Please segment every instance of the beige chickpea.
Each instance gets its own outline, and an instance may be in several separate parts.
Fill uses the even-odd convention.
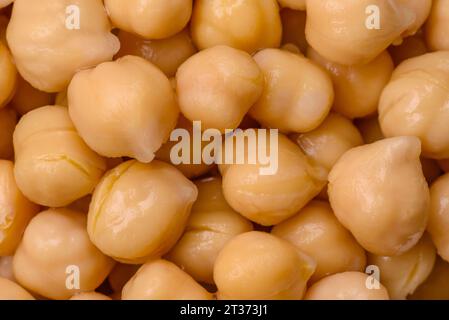
[[[14,153],[13,146],[13,133],[17,123],[17,115],[15,111],[8,107],[6,108],[1,108],[0,111],[0,159],[11,159]]]
[[[409,36],[415,35],[421,28],[428,18],[431,12],[432,4],[432,0],[397,0],[398,4],[402,7],[404,11],[410,10],[413,13],[414,17],[413,23],[409,26],[406,32],[401,35],[403,38]]]
[[[356,241],[352,235],[342,226],[336,218],[330,206],[327,202],[319,201],[311,201],[308,205],[301,210],[293,217],[275,226],[271,233],[290,242],[303,252],[313,259],[317,263],[316,270],[311,279],[314,282],[328,275],[348,271],[359,271],[363,272],[366,264],[366,259],[365,252]]]
[[[15,278],[13,272],[13,256],[3,256],[1,257],[0,258],[0,278],[4,278],[15,282]]]
[[[308,59],[299,55],[279,49],[266,49],[257,53],[254,58],[265,76],[265,87],[261,99],[250,109],[250,115],[265,127],[277,128],[283,132],[306,132],[314,129],[322,123],[330,111],[334,98],[334,93],[331,79],[327,73]]]
[[[169,137],[171,130],[175,127],[179,112],[169,80],[159,69],[149,62],[142,58],[134,56],[126,56],[113,62],[106,62],[93,69],[82,71],[76,74],[70,84],[68,91],[69,112],[74,124],[81,136],[93,150],[104,156],[111,157],[119,157],[126,156],[134,158],[142,162],[149,162],[154,158],[154,154]]]
[[[231,207],[248,219],[264,226],[275,225],[294,215],[319,193],[326,184],[327,170],[317,165],[303,153],[296,144],[280,133],[277,139],[277,152],[271,145],[267,145],[267,154],[271,158],[273,152],[277,158],[275,170],[265,175],[261,174],[261,168],[268,168],[259,161],[254,164],[249,161],[246,153],[244,164],[227,164],[219,166],[223,179],[223,194]],[[244,150],[247,154],[250,145]],[[256,146],[260,148],[264,146]]]
[[[34,297],[19,285],[7,279],[0,277],[0,300],[35,300]]]
[[[199,282],[213,284],[213,270],[215,261],[219,253],[229,240],[242,233],[252,231],[253,227],[251,223],[236,212],[228,205],[222,193],[222,182],[220,178],[207,178],[196,183],[198,190],[198,198],[192,208],[192,213],[187,224],[186,230],[184,234],[175,246],[165,258],[175,263]]]
[[[141,265],[117,263],[111,272],[108,277],[108,281],[114,293],[121,293],[124,286],[136,273],[141,266]]]
[[[150,261],[144,264],[128,282],[122,290],[122,300],[212,300],[212,295],[209,293],[190,276],[179,268],[174,264],[168,261],[159,259]]]
[[[428,218],[429,194],[428,186],[422,172],[420,160],[420,143],[417,137],[396,137],[357,147],[346,152],[332,169],[329,175],[329,200],[338,219],[355,237],[360,244],[368,251],[378,255],[392,256],[401,254],[412,248],[420,239],[425,229]]]
[[[282,35],[282,28],[278,5],[276,0],[232,0],[228,1],[216,0],[196,0],[194,6],[193,14],[191,22],[191,31],[194,42],[200,50],[219,45],[227,45],[231,47],[253,53],[260,49],[272,47],[279,47]]]
[[[311,286],[308,290],[305,296],[305,300],[389,300],[388,290],[380,283],[378,288],[374,286],[371,288],[367,285],[371,280],[367,274],[351,271],[331,275],[322,279]]]
[[[14,176],[14,166],[13,162],[5,160],[0,160],[0,231],[0,256],[5,256],[12,255],[15,251],[21,240],[24,231],[29,222],[39,210],[39,206],[29,201],[21,192],[18,188]]]
[[[0,109],[4,107],[12,98],[15,92],[17,85],[18,77],[16,68],[12,59],[12,57],[6,45],[0,42],[0,96]]]
[[[408,295],[413,293],[419,285],[425,281],[432,271],[435,262],[436,252],[434,245],[428,236],[424,236],[413,248],[398,256],[389,257],[387,256],[378,256],[371,254],[368,255],[368,264],[379,268],[380,276],[380,280],[387,290],[391,299],[400,300],[405,299]]]
[[[308,43],[322,56],[330,61],[345,65],[352,65],[365,64],[373,60],[393,42],[399,42],[404,35],[416,29],[417,14],[412,7],[404,1],[400,0],[387,1],[383,0],[361,0],[357,1],[351,0],[316,0],[307,2],[307,12],[306,35]],[[377,6],[380,16],[380,27],[375,24],[366,12],[371,6]]]
[[[14,147],[16,160],[14,172],[18,187],[26,197],[38,204],[51,207],[62,207],[91,193],[106,169],[105,160],[88,148],[75,129],[66,108],[58,106],[46,106],[31,111],[21,118],[14,133]]]
[[[25,231],[23,239],[15,254],[13,263],[14,273],[18,283],[31,291],[47,298],[56,299],[67,299],[78,292],[93,291],[102,283],[114,266],[113,260],[102,254],[90,241],[86,230],[87,216],[83,213],[61,208],[59,209],[50,209],[40,213],[33,218]],[[79,284],[79,289],[66,284]],[[75,280],[70,282],[70,274],[74,280],[78,276],[79,283]]]
[[[176,75],[176,90],[181,111],[185,117],[192,121],[200,121],[203,129],[215,128],[223,132],[227,129],[233,129],[237,128],[250,108],[261,96],[264,84],[264,78],[261,70],[251,56],[246,52],[225,46],[216,46],[197,53],[180,66]]]
[[[158,40],[150,40],[144,39],[130,33],[121,30],[118,34],[118,37],[121,43],[121,48],[116,57],[120,57],[128,55],[134,55],[142,57],[151,62],[164,72],[169,77],[175,76],[178,67],[197,51],[190,37],[188,30],[186,29],[169,38]]]
[[[363,144],[363,140],[361,134],[351,121],[340,115],[335,113],[331,113],[318,128],[306,133],[296,134],[291,136],[292,140],[296,142],[300,146],[304,153],[320,165],[329,170],[330,170],[341,156],[350,149]]]
[[[76,4],[80,11],[79,29],[75,21],[70,21],[66,14],[67,7],[74,4],[72,0],[15,0],[10,22],[7,31],[7,39],[19,71],[22,77],[34,87],[42,91],[51,92],[58,92],[63,90],[77,71],[86,68],[94,66],[104,61],[111,60],[114,54],[119,50],[120,44],[118,40],[110,31],[111,27],[105,10],[101,0],[78,0]]]
[[[149,164],[140,163],[134,160],[130,160],[109,171],[103,178],[95,190],[89,211],[87,229],[91,240],[101,251],[119,261],[134,264],[142,263],[152,258],[156,258],[168,252],[182,235],[193,203],[197,197],[197,190],[196,186],[171,165],[155,160]]]
[[[111,298],[103,294],[95,292],[84,292],[73,295],[69,300],[112,300]]]
[[[319,55],[316,51],[309,47],[307,56],[327,70],[331,76],[334,85],[335,93],[335,98],[333,110],[351,119],[369,116],[376,113],[380,96],[384,87],[387,85],[394,68],[393,62],[387,51],[384,51],[378,56],[368,63],[363,65],[347,66],[332,62]]]
[[[428,52],[426,44],[422,36],[421,34],[409,37],[408,37],[403,41],[401,45],[397,46],[390,46],[388,50],[392,58],[395,65],[396,66],[408,59],[416,57],[424,54]]]
[[[305,34],[306,16],[306,12],[304,11],[293,10],[288,8],[285,8],[280,11],[283,30],[282,37],[282,44],[295,44],[304,54],[307,50],[308,45],[307,43]]]
[[[306,0],[278,0],[279,3],[282,7],[297,10],[305,10],[306,8]]]
[[[431,273],[427,278],[416,290],[410,297],[409,295],[409,300],[449,300],[449,283],[447,280],[449,277],[449,263],[445,261],[437,256],[433,269]]]
[[[20,114],[23,115],[30,111],[38,108],[43,106],[52,105],[54,101],[54,96],[51,94],[46,92],[40,91],[31,86],[28,82],[21,77],[19,77],[18,83],[17,90],[11,101],[10,105]]]
[[[449,110],[446,106],[449,102],[449,52],[441,51],[423,55],[405,61],[396,68],[391,80],[382,93],[379,105],[379,119],[383,134],[388,137],[406,135],[411,135],[421,138],[423,155],[429,158],[442,159],[449,157],[449,128],[446,123],[449,119]]]
[[[291,300],[301,299],[305,291],[307,282],[315,270],[315,262],[290,243],[267,233],[254,231],[241,234],[229,241],[219,254],[214,267],[214,279],[217,286],[219,299],[246,300],[263,300],[267,299],[272,300],[284,299]]]
[[[192,11],[192,0],[129,0],[125,1],[119,0],[105,0],[104,2],[109,15],[114,25],[115,26],[125,31],[134,33],[142,37],[149,39],[162,39],[170,37],[179,32],[186,26],[190,19]]]
[[[426,42],[430,49],[434,51],[441,50],[449,50],[449,41],[447,35],[447,31],[449,27],[449,0],[433,0],[432,10],[426,24],[425,29]]]

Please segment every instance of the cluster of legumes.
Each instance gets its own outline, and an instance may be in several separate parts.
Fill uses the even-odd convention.
[[[449,172],[449,102],[449,0],[0,0],[0,233],[0,299],[312,299],[449,299]],[[197,121],[203,130],[214,129],[226,139],[228,130],[278,130],[276,149],[259,139],[255,148],[277,153],[277,170],[268,176],[260,173],[264,163],[249,161],[249,146],[242,163],[174,163],[171,155],[176,142],[169,138],[175,128],[192,133]],[[202,142],[200,151],[208,146]]]

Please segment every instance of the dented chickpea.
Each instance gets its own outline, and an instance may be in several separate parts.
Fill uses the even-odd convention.
[[[23,288],[21,286],[10,280],[0,277],[0,300],[35,300],[34,297]]]
[[[254,58],[265,76],[265,86],[262,96],[250,111],[250,115],[265,127],[277,128],[283,132],[306,132],[314,129],[320,125],[329,113],[334,97],[334,93],[331,80],[324,70],[317,66],[309,59],[293,53],[278,49],[266,49],[257,53]]]
[[[307,43],[305,34],[306,16],[306,12],[285,8],[280,11],[283,30],[282,35],[282,44],[292,44],[296,46],[304,53],[307,51],[308,44]]]
[[[54,96],[49,93],[37,90],[21,77],[19,77],[18,83],[17,90],[11,101],[10,105],[20,114],[23,115],[30,111],[38,108],[43,106],[52,105],[54,101]]]
[[[419,139],[415,137],[397,137],[379,141],[375,143],[354,148],[346,152],[332,169],[329,175],[329,200],[338,219],[355,237],[366,250],[375,254],[388,256],[399,255],[411,249],[420,239],[426,227],[428,218],[429,192],[427,184],[422,172],[419,155],[421,150]]]
[[[434,266],[432,271],[425,281],[420,285],[412,295],[407,298],[410,300],[449,300],[449,283],[447,280],[449,276],[449,263],[445,261],[437,256]]]
[[[219,45],[225,45],[252,53],[264,48],[275,47],[279,47],[281,41],[282,31],[282,27],[279,12],[279,8],[276,0],[232,0],[228,1],[216,0],[196,0],[194,6],[193,14],[191,22],[191,31],[194,42],[200,50]]]
[[[311,286],[307,291],[305,298],[305,300],[389,300],[388,290],[381,283],[372,284],[374,285],[378,285],[378,288],[372,287],[374,288],[368,287],[372,280],[377,281],[374,279],[370,279],[368,275],[360,272],[350,271],[352,272],[345,272],[331,275],[322,279]]]
[[[26,197],[38,204],[51,207],[62,207],[91,193],[106,169],[105,160],[88,148],[75,129],[66,108],[58,106],[46,106],[31,111],[21,118],[14,133],[15,166],[14,172],[18,187]]]
[[[159,69],[149,62],[142,58],[134,56],[126,56],[113,62],[108,62],[101,64],[95,68],[77,73],[71,82],[68,91],[69,112],[72,120],[80,135],[93,150],[104,156],[111,157],[119,157],[126,156],[134,158],[142,162],[149,162],[154,158],[154,154],[169,137],[171,130],[175,127],[179,112],[169,80]]]
[[[277,299],[285,299],[290,300],[301,299],[305,291],[307,282],[315,270],[315,262],[290,243],[267,233],[254,231],[241,234],[230,240],[218,255],[214,268],[214,279],[218,289],[218,298],[223,300],[232,299],[256,300]]]
[[[8,49],[4,44],[0,42],[0,104],[0,109],[4,107],[12,98],[15,92],[17,85],[18,78],[17,71],[11,56]]]
[[[223,132],[227,129],[233,129],[237,128],[250,108],[260,97],[263,91],[264,81],[262,72],[249,54],[240,50],[225,46],[217,46],[202,51],[189,58],[178,70],[176,77],[176,90],[180,109],[184,116],[192,121],[201,121],[203,129],[215,128]]]
[[[207,178],[196,183],[198,190],[198,198],[192,208],[192,213],[187,224],[185,232],[173,249],[169,253],[166,258],[179,266],[196,280],[205,283],[213,284],[213,269],[215,261],[219,253],[229,240],[241,233],[252,231],[253,227],[251,223],[236,212],[228,205],[222,193],[222,182],[220,178]]]
[[[182,235],[193,203],[197,197],[197,190],[196,186],[171,165],[155,160],[149,164],[140,163],[134,160],[130,160],[109,171],[103,178],[95,189],[89,211],[87,229],[91,240],[101,251],[119,261],[134,264],[142,263],[152,258],[156,258],[168,252]]]
[[[83,14],[79,28],[69,25],[67,19],[61,18],[66,16],[66,8],[74,4],[69,0],[44,0],[40,1],[28,0],[15,0],[10,22],[7,31],[7,39],[19,71],[22,77],[34,87],[42,91],[51,92],[58,92],[63,90],[77,71],[112,59],[113,55],[119,50],[120,44],[118,40],[110,31],[111,27],[105,10],[101,0],[79,0],[75,3]]]
[[[123,289],[122,296],[122,300],[212,300],[212,295],[209,293],[189,275],[172,263],[168,261],[160,259],[161,260],[151,260],[143,265],[131,279],[127,283]]]
[[[435,51],[440,50],[449,50],[449,41],[447,36],[447,32],[449,27],[449,0],[433,0],[432,9],[428,20],[425,27],[425,35],[427,44],[431,50]]]
[[[59,209],[50,209],[40,213],[32,219],[25,231],[23,239],[15,254],[13,263],[14,273],[18,283],[33,292],[50,299],[67,299],[78,292],[93,291],[103,282],[114,265],[114,261],[101,253],[90,241],[86,229],[86,214],[61,208]],[[67,285],[68,274],[79,278],[79,287]]]
[[[13,146],[13,134],[15,127],[17,123],[17,115],[15,111],[8,107],[6,108],[0,108],[0,159],[11,159],[14,153]]]

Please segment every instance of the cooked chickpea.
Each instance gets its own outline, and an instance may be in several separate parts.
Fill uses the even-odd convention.
[[[219,299],[242,299],[246,300],[283,299],[293,300],[302,298],[307,282],[315,270],[315,262],[290,243],[267,233],[254,231],[241,234],[230,240],[218,255],[214,268],[214,279],[217,286]]]
[[[449,300],[449,283],[447,280],[449,277],[449,263],[437,257],[433,269],[431,273],[427,278],[416,290],[409,298],[411,300]]]
[[[15,92],[17,84],[17,71],[11,56],[8,49],[4,44],[0,42],[0,104],[0,109],[4,107],[12,98]]]
[[[165,260],[153,260],[144,264],[128,282],[122,290],[122,300],[211,300],[212,296],[189,275],[183,271],[174,264]]]
[[[432,0],[399,0],[398,2],[400,6],[404,6],[404,12],[407,12],[409,9],[414,17],[413,23],[409,27],[406,32],[401,35],[403,37],[414,35],[419,31],[428,18],[431,12],[432,4]]]
[[[0,300],[35,300],[34,297],[19,285],[7,279],[0,277]]]
[[[18,283],[31,291],[48,298],[55,299],[68,299],[77,292],[92,291],[96,289],[108,275],[114,265],[113,260],[102,254],[90,241],[86,229],[86,217],[84,213],[63,209],[51,209],[40,213],[33,218],[25,231],[23,239],[15,254],[13,263],[14,273]],[[79,274],[79,290],[67,284],[68,278],[67,270],[77,270]]]
[[[19,77],[17,89],[16,93],[12,99],[10,104],[19,114],[23,115],[30,111],[38,108],[43,106],[52,105],[54,101],[54,96],[49,93],[37,90],[21,77]]]
[[[84,292],[73,295],[69,300],[112,300],[111,298],[103,294],[95,292]]]
[[[111,272],[108,277],[108,281],[114,293],[121,293],[124,286],[136,273],[141,266],[142,265],[127,264],[117,263]]]
[[[195,44],[201,50],[219,45],[225,45],[252,53],[258,50],[271,47],[279,47],[282,35],[282,28],[278,5],[276,0],[231,0],[227,1],[217,0],[196,0],[194,6],[193,14],[191,22],[191,32]]]
[[[434,245],[428,236],[424,236],[413,248],[400,255],[391,257],[385,256],[379,256],[371,254],[368,255],[368,264],[373,265],[378,267],[380,272],[380,280],[387,290],[391,299],[405,299],[408,295],[413,293],[419,285],[425,281],[432,271],[435,262],[436,252]]]
[[[250,109],[250,115],[265,127],[276,128],[284,132],[306,132],[314,129],[322,123],[328,114],[334,99],[334,93],[331,80],[328,74],[310,60],[302,56],[279,49],[266,49],[257,53],[254,58],[265,76],[265,86],[261,99]]]
[[[149,164],[140,163],[134,160],[130,160],[120,165],[106,174],[95,189],[89,211],[87,229],[91,240],[101,251],[119,261],[134,264],[142,263],[152,258],[156,258],[168,252],[182,235],[193,203],[197,197],[197,190],[196,186],[171,165],[155,160]]]
[[[11,159],[14,153],[13,144],[13,134],[15,127],[17,123],[17,115],[15,111],[10,108],[0,108],[0,159]]]
[[[360,272],[345,272],[332,275],[322,279],[311,286],[308,290],[305,297],[306,300],[389,300],[389,296],[386,288],[381,283],[378,287],[374,286],[371,288],[367,285],[370,280],[376,281],[374,279],[370,279],[368,275]]]
[[[281,10],[281,18],[283,30],[282,37],[282,44],[292,44],[296,46],[304,53],[307,51],[308,44],[307,43],[305,34],[306,16],[306,12],[286,8]]]
[[[66,108],[58,106],[46,106],[31,111],[21,118],[14,133],[14,147],[16,159],[14,172],[18,187],[26,197],[38,204],[51,207],[62,207],[92,192],[106,169],[106,161],[88,148],[75,129]]]
[[[311,279],[314,282],[328,275],[348,271],[364,271],[366,260],[365,252],[356,241],[352,235],[338,222],[329,204],[321,201],[311,201],[306,207],[299,211],[297,215],[275,226],[271,233],[290,242],[303,252],[313,259],[317,263],[316,270]]]
[[[187,29],[169,38],[158,40],[147,40],[127,32],[119,31],[118,36],[121,43],[121,48],[116,57],[120,57],[128,55],[134,55],[142,57],[151,62],[164,72],[169,77],[175,76],[178,67],[196,52],[196,49],[190,37]]]
[[[422,172],[420,160],[420,143],[417,137],[397,137],[379,141],[375,143],[354,148],[346,152],[332,169],[329,175],[329,200],[338,219],[355,237],[366,250],[375,254],[388,256],[399,255],[411,249],[420,239],[426,227],[428,217],[429,195],[428,186]]]
[[[101,0],[77,0],[76,4],[81,14],[79,28],[70,24],[66,18],[66,8],[74,3],[69,0],[15,0],[10,22],[7,31],[7,39],[19,71],[22,77],[34,87],[42,91],[51,92],[58,92],[63,90],[69,83],[74,74],[79,70],[96,65],[104,61],[111,60],[114,54],[119,50],[120,44],[118,40],[110,31],[111,27],[105,10]]]
[[[222,193],[222,182],[220,178],[207,178],[196,183],[198,190],[198,198],[192,208],[192,213],[187,224],[186,231],[176,245],[167,256],[167,259],[175,263],[199,282],[213,284],[213,270],[215,261],[219,253],[229,240],[242,233],[252,231],[253,227],[251,223],[236,212],[228,205]]]
[[[192,121],[202,121],[202,129],[215,128],[223,132],[227,129],[233,129],[237,128],[252,105],[258,100],[262,93],[264,84],[263,73],[250,55],[246,52],[225,46],[216,46],[197,53],[180,66],[176,75],[176,90],[181,111],[185,117]]]
[[[113,24],[117,27],[125,31],[134,33],[142,37],[149,39],[162,39],[170,37],[179,32],[186,26],[190,19],[192,11],[192,0],[129,0],[125,1],[121,0],[104,0],[105,5]]]
[[[431,12],[425,28],[426,42],[430,49],[434,51],[441,50],[449,50],[449,41],[447,36],[447,32],[449,27],[449,0],[433,0],[433,3]]]
[[[13,272],[13,256],[3,256],[1,257],[0,258],[0,278],[4,278],[12,281],[16,281],[15,280]]]

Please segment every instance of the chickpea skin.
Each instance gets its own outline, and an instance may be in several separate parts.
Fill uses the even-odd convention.
[[[431,273],[427,278],[416,290],[408,299],[411,300],[449,300],[449,283],[447,280],[449,277],[449,263],[437,256],[433,269]]]
[[[23,239],[15,254],[13,263],[14,273],[18,283],[33,292],[50,299],[67,299],[78,292],[93,291],[102,283],[114,266],[114,261],[100,252],[90,241],[85,227],[88,219],[84,213],[61,208],[45,210],[33,218],[25,231]],[[71,289],[66,283],[68,275],[66,270],[79,270],[79,289]]]
[[[214,268],[214,279],[218,289],[218,298],[225,300],[260,300],[276,300],[283,299],[292,300],[301,299],[305,291],[307,282],[315,270],[315,262],[290,243],[267,233],[254,231],[241,234],[231,239],[218,255]]]
[[[276,0],[232,0],[228,1],[216,0],[196,0],[194,6],[193,14],[191,22],[191,33],[195,44],[201,50],[219,45],[226,45],[238,49],[246,51],[251,54],[261,49],[272,47],[279,47],[282,35],[282,28],[278,5]]]
[[[396,300],[404,300],[408,295],[413,293],[419,285],[425,281],[432,271],[435,262],[436,254],[435,248],[429,236],[425,235],[413,248],[398,256],[389,257],[387,256],[377,256],[372,254],[368,254],[368,264],[377,266],[380,270],[380,278],[383,285],[387,288],[390,298]]]
[[[114,26],[125,31],[133,33],[148,39],[162,39],[170,37],[179,32],[186,26],[190,19],[192,11],[192,0],[129,0],[125,1],[121,0],[105,0],[104,3]]]
[[[30,111],[38,108],[43,106],[52,105],[54,101],[54,95],[49,93],[37,90],[21,77],[19,77],[18,82],[17,90],[14,96],[11,101],[10,105],[21,115],[23,115]]]
[[[192,208],[192,212],[190,217],[184,234],[173,249],[169,253],[166,258],[179,266],[196,280],[205,283],[213,284],[213,270],[215,261],[219,253],[226,244],[226,243],[239,234],[252,231],[253,227],[251,223],[236,212],[228,205],[222,193],[222,182],[220,178],[208,178],[196,182],[198,190],[198,198]]]
[[[426,24],[425,29],[425,35],[427,44],[432,51],[443,50],[449,50],[449,41],[447,35],[447,31],[449,27],[449,0],[433,0],[432,10]]]
[[[224,133],[226,129],[233,129],[237,128],[250,108],[262,95],[264,80],[262,72],[251,56],[246,52],[225,46],[216,46],[197,53],[180,66],[176,75],[176,91],[181,112],[186,118],[192,121],[201,121],[203,129],[215,128]]]
[[[80,135],[93,150],[106,157],[131,157],[146,163],[154,159],[154,154],[169,137],[171,130],[175,127],[179,112],[174,93],[169,80],[159,69],[149,62],[142,58],[134,56],[126,56],[113,62],[106,62],[93,69],[82,71],[76,74],[70,84],[68,91],[69,113]]]
[[[90,150],[75,130],[66,108],[58,106],[46,106],[33,110],[22,117],[17,126],[13,136],[16,160],[14,172],[18,187],[27,198],[40,205],[52,207],[63,207],[91,193],[106,169],[105,159]]]
[[[76,4],[82,14],[80,27],[73,26],[67,27],[66,14],[66,8],[74,3],[70,0],[15,0],[10,22],[7,31],[7,39],[19,71],[22,77],[38,90],[49,92],[59,92],[66,88],[73,76],[78,70],[94,66],[102,62],[111,60],[114,54],[118,52],[120,45],[119,41],[110,31],[111,27],[105,10],[101,0],[78,0]]]
[[[8,107],[6,108],[1,108],[0,111],[0,159],[11,159],[14,153],[13,144],[13,133],[17,123],[17,115],[15,111]]]
[[[0,109],[4,107],[12,98],[15,92],[17,85],[18,77],[16,68],[12,59],[12,57],[7,48],[4,44],[0,42],[0,96]]]
[[[276,128],[283,132],[305,132],[313,130],[322,123],[330,111],[334,98],[334,93],[331,79],[327,73],[308,59],[299,55],[279,49],[266,49],[257,53],[254,58],[265,76],[265,86],[261,99],[250,109],[250,115],[265,127]]]
[[[95,189],[89,211],[87,229],[91,240],[101,251],[119,261],[131,264],[137,264],[142,263],[152,258],[157,258],[168,252],[182,235],[193,204],[197,197],[197,190],[196,186],[171,165],[155,160],[149,164],[140,163],[134,160],[130,160],[109,171],[103,178]]]
[[[345,272],[332,275],[324,278],[312,285],[308,290],[305,297],[305,300],[389,300],[389,296],[386,288],[381,283],[379,288],[368,289],[367,283],[371,280],[365,273],[351,271],[353,272]]]
[[[310,281],[314,282],[326,276],[337,273],[348,271],[359,271],[363,272],[366,264],[366,259],[365,252],[356,241],[352,235],[342,226],[336,218],[329,204],[322,201],[311,201],[308,205],[301,210],[293,217],[275,226],[272,230],[272,234],[290,242],[303,252],[316,261],[317,265],[316,270]]]
[[[0,277],[0,300],[35,300],[34,297],[19,285],[14,282],[4,278]]]
[[[122,290],[122,300],[212,300],[212,295],[209,293],[190,276],[179,268],[174,264],[168,261],[159,259],[150,261],[144,264],[128,282]]]
[[[29,222],[39,210],[39,206],[31,202],[21,193],[16,184],[14,176],[14,166],[13,162],[5,160],[0,160],[0,231],[0,256],[5,256],[12,255],[15,251],[21,240],[24,231]]]
[[[377,255],[388,256],[400,255],[413,247],[420,239],[425,229],[428,218],[429,194],[428,186],[421,169],[420,157],[420,140],[415,137],[397,137],[379,141],[375,143],[354,148],[346,152],[332,169],[329,175],[329,187],[328,192],[331,205],[339,221],[352,233],[359,243],[368,251]]]
[[[423,156],[436,159],[449,158],[449,128],[447,124],[449,117],[449,109],[446,107],[449,103],[449,52],[440,51],[423,55],[418,57],[406,60],[395,69],[390,82],[385,88],[381,96],[379,106],[379,120],[382,131],[386,137],[409,135],[419,137],[422,143]]]

